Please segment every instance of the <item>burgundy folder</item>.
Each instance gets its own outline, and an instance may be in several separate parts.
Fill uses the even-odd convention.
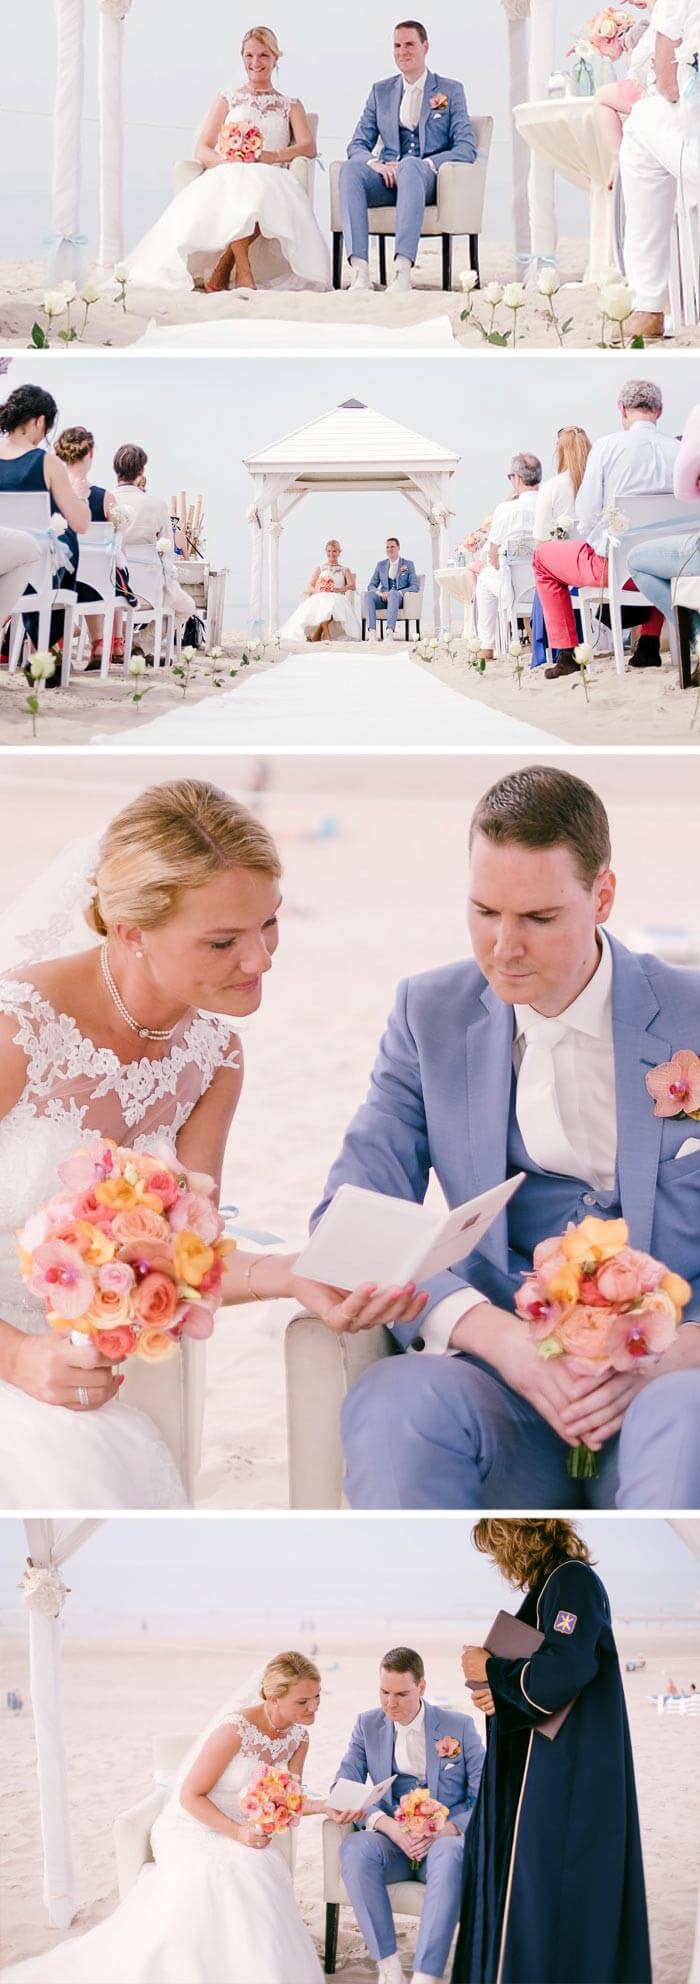
[[[486,1650],[496,1656],[507,1660],[528,1659],[543,1645],[545,1637],[543,1633],[504,1611],[499,1612],[484,1642]],[[568,1716],[576,1698],[535,1726],[538,1732],[550,1740],[554,1739]]]

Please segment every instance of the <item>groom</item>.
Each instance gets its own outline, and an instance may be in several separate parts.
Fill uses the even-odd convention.
[[[419,583],[413,561],[402,557],[399,538],[389,537],[386,542],[386,558],[378,560],[367,590],[367,618],[370,641],[377,641],[377,608],[386,606],[387,638],[393,640],[399,615],[407,592],[419,592]]]
[[[426,1887],[416,1950],[413,1984],[426,1984],[443,1977],[460,1909],[463,1866],[463,1842],[481,1778],[485,1751],[470,1716],[437,1708],[427,1700],[424,1662],[417,1651],[401,1647],[390,1650],[382,1660],[379,1681],[380,1706],[359,1715],[334,1783],[343,1776],[364,1785],[368,1779],[376,1784],[393,1775],[394,1781],[383,1798],[357,1822],[358,1829],[347,1835],[340,1850],[343,1879],[370,1954],[379,1963],[379,1984],[402,1984],[403,1974],[397,1950],[393,1916],[387,1888],[390,1883],[411,1878],[413,1860],[419,1863],[415,1877]],[[448,1808],[450,1814],[437,1837],[414,1846],[394,1817],[402,1797],[421,1786]]]
[[[397,292],[410,290],[412,268],[416,260],[426,204],[436,203],[439,169],[446,162],[472,163],[476,157],[476,142],[462,84],[434,73],[428,66],[429,43],[426,28],[418,21],[399,22],[394,32],[394,60],[399,74],[374,84],[348,148],[348,160],[340,169],[340,197],[346,249],[352,267],[351,288],[370,290],[368,208],[397,206],[394,271],[390,288]]]
[[[429,1282],[429,1303],[419,1323],[394,1329],[405,1355],[374,1362],[348,1393],[343,1415],[349,1502],[365,1508],[570,1508],[577,1494],[567,1475],[567,1447],[581,1441],[599,1449],[599,1476],[583,1490],[598,1507],[685,1509],[700,1506],[700,1126],[682,1113],[698,1107],[700,974],[632,953],[604,932],[615,901],[608,820],[601,799],[583,780],[560,768],[535,765],[508,773],[479,801],[471,825],[469,925],[474,957],[402,983],[376,1060],[368,1099],[355,1116],[326,1187],[326,1204],[344,1181],[422,1203],[433,1171],[451,1208],[522,1170],[526,1179],[475,1255]],[[650,1370],[573,1376],[566,1358],[543,1361],[513,1311],[514,1296],[538,1242],[589,1216],[627,1220],[631,1246],[651,1253],[694,1285],[676,1342]],[[682,1097],[684,1070],[667,1066],[679,1050],[688,1050],[696,1085]],[[646,1079],[655,1080],[659,1114]]]

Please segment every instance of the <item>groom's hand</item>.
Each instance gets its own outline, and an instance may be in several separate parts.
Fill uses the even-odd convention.
[[[525,1398],[567,1444],[575,1447],[579,1437],[572,1432],[564,1416],[567,1407],[575,1403],[580,1380],[568,1366],[567,1358],[544,1360],[540,1358],[521,1321],[510,1312],[484,1301],[461,1318],[451,1335],[450,1346],[480,1357],[493,1367],[511,1388]]]
[[[415,1284],[379,1291],[375,1285],[363,1285],[350,1293],[320,1284],[300,1276],[292,1275],[290,1293],[336,1334],[353,1333],[398,1322],[408,1325],[420,1317],[429,1298],[427,1293],[417,1293]]]
[[[370,159],[369,163],[372,169],[376,171],[387,187],[395,187],[397,183],[398,162],[384,162]]]
[[[598,1372],[580,1373],[576,1381],[577,1393],[572,1403],[566,1407],[563,1415],[568,1437],[584,1443],[593,1451],[599,1451],[602,1446],[619,1432],[627,1409],[639,1393],[650,1381],[651,1376],[638,1372]]]

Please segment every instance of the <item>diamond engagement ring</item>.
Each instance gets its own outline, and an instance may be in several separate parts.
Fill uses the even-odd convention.
[[[87,1407],[89,1404],[89,1395],[88,1390],[83,1386],[78,1387],[77,1395],[79,1403],[82,1407]]]

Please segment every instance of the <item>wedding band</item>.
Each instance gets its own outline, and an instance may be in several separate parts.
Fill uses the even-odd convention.
[[[79,1404],[83,1407],[87,1407],[89,1404],[89,1394],[87,1390],[84,1386],[79,1386],[77,1393]]]

